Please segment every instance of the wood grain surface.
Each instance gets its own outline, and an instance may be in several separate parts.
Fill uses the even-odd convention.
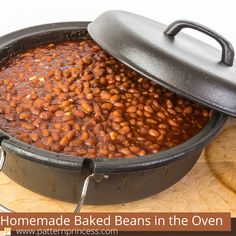
[[[194,212],[194,211],[201,212],[207,211],[210,212],[231,212],[232,216],[236,217],[236,119],[230,119],[227,123],[219,135],[203,152],[199,160],[190,172],[181,180],[173,186],[166,190],[154,196],[137,201],[124,204],[95,206],[93,205],[85,205],[81,211],[100,212],[104,211],[115,212],[142,212],[146,211],[159,212],[177,212],[181,211]],[[60,201],[48,198],[30,191],[17,184],[0,172],[0,202],[15,211],[19,211],[46,212],[50,211],[59,212],[69,212],[74,210],[75,204]]]

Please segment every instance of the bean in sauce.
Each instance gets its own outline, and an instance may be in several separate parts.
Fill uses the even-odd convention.
[[[40,46],[12,56],[0,70],[0,129],[22,141],[44,149],[67,154],[93,158],[98,157],[109,157],[107,158],[141,156],[162,151],[182,143],[197,134],[205,125],[209,119],[210,111],[202,106],[187,100],[145,78],[115,59],[104,51],[93,41],[89,39],[81,41],[65,42]]]

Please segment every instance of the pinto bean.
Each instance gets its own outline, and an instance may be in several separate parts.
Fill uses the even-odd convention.
[[[30,123],[22,122],[21,125],[21,127],[27,130],[31,130],[29,131],[34,130],[35,130],[35,126],[34,125]]]
[[[30,113],[24,112],[19,114],[19,119],[26,120],[31,118],[31,117]]]
[[[150,106],[144,106],[144,110],[151,114],[152,113],[154,112],[153,108]]]
[[[119,131],[119,133],[124,135],[129,133],[130,132],[130,128],[127,124],[126,126],[123,126]]]
[[[93,108],[87,101],[83,99],[83,100],[80,101],[81,105],[82,108],[84,112],[89,113],[93,111]]]
[[[52,118],[52,113],[50,112],[41,112],[39,115],[39,117],[43,120],[48,120]]]
[[[127,112],[130,113],[135,113],[137,109],[135,106],[131,106],[127,108]]]
[[[120,95],[116,94],[112,96],[111,95],[110,101],[114,103],[119,101],[120,99]]]
[[[110,100],[111,96],[112,96],[109,92],[105,91],[102,91],[100,94],[101,98],[103,101],[107,101]]]
[[[152,136],[157,137],[159,136],[159,132],[158,131],[154,129],[150,129],[148,133]]]
[[[64,146],[68,144],[69,142],[69,141],[68,137],[64,136],[60,141],[60,145]]]

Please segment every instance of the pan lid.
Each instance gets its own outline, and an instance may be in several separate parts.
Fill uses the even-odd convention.
[[[236,63],[234,63],[234,51],[232,45],[226,39],[207,27],[193,22],[182,20],[176,21],[168,26],[142,16],[123,11],[108,11],[101,15],[88,25],[88,31],[92,38],[105,50],[117,59],[146,77],[175,92],[209,107],[229,115],[236,117]],[[216,40],[220,45],[222,49],[221,51],[203,42],[180,31],[185,28],[191,28],[206,34]]]

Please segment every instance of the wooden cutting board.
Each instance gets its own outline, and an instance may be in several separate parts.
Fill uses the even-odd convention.
[[[159,212],[176,212],[181,211],[192,212],[197,211],[204,212],[231,212],[232,216],[236,217],[236,119],[230,119],[227,123],[220,134],[203,152],[199,160],[191,171],[181,180],[173,186],[166,190],[154,196],[137,201],[123,204],[97,206],[91,205],[87,205],[82,208],[82,211],[99,212],[103,211],[114,212],[125,212],[129,211],[134,212],[154,211]],[[0,202],[15,211],[19,211],[46,212],[50,211],[59,212],[70,212],[74,210],[75,204],[60,201],[42,196],[28,190],[17,184],[2,173],[0,173]]]

